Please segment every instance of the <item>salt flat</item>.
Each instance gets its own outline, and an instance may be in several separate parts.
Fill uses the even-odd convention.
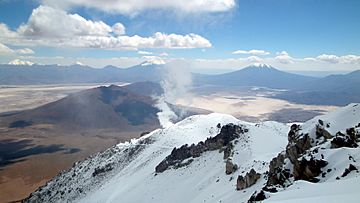
[[[0,85],[0,113],[14,111],[29,109],[37,107],[60,99],[68,95],[79,91],[96,87],[103,85],[111,85],[109,84],[72,84],[50,85],[24,85],[8,86]],[[116,85],[122,85],[125,83],[119,83]]]

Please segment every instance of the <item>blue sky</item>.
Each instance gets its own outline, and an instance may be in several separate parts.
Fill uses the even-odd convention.
[[[303,70],[348,71],[359,69],[360,61],[360,1],[354,0],[246,0],[192,1],[180,0],[176,1],[156,0],[151,2],[143,0],[136,4],[120,0],[115,0],[111,5],[97,0],[67,0],[61,1],[51,0],[33,1],[11,0],[0,0],[0,50],[0,63],[6,63],[13,60],[41,63],[53,63],[68,64],[80,62],[97,68],[109,64],[125,67],[137,64],[144,60],[167,61],[175,59],[187,60],[194,69],[222,69],[227,70],[240,68],[254,62],[267,63],[285,70]],[[114,24],[119,23],[124,27],[120,34],[115,34]],[[81,20],[65,17],[74,14],[80,16]],[[135,39],[134,34],[141,37]],[[160,42],[152,42],[161,38]],[[239,49],[238,55],[233,53]]]

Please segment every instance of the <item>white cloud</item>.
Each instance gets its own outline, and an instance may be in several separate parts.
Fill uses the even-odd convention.
[[[341,56],[340,58],[340,62],[345,63],[355,63],[359,64],[360,62],[360,56],[356,55],[344,55],[346,56]]]
[[[141,50],[137,52],[138,54],[143,55],[151,55],[154,53],[146,51],[141,51]]]
[[[323,54],[316,57],[316,59],[320,61],[336,64],[338,63],[347,64],[345,63],[355,64],[359,64],[360,62],[360,56],[356,55],[347,55],[341,56],[333,55]]]
[[[9,55],[14,54],[14,50],[11,49],[5,45],[1,43],[0,44],[0,55]]]
[[[257,56],[250,56],[246,58],[247,61],[255,63],[263,61],[263,59]]]
[[[28,48],[26,48],[14,50],[5,45],[1,43],[0,44],[0,55],[11,55],[16,54],[23,55],[34,54],[36,53],[32,50]]]
[[[157,56],[143,56],[143,60],[144,58],[145,62],[141,63],[141,66],[156,65],[162,65],[166,63],[161,57]]]
[[[121,23],[117,23],[111,27],[103,22],[87,20],[76,14],[70,14],[64,11],[46,6],[40,6],[34,9],[27,23],[20,26],[16,32],[11,30],[4,24],[0,24],[0,39],[5,42],[15,45],[52,46],[50,47],[72,47],[89,48],[112,49],[125,49],[136,50],[142,48],[207,48],[212,46],[209,40],[199,35],[191,33],[186,35],[168,34],[157,32],[152,36],[148,37],[142,37],[137,35],[129,36],[125,36],[125,28]]]
[[[26,48],[22,48],[24,49],[18,49],[15,51],[17,54],[24,55],[28,55],[35,54],[35,53],[32,49]]]
[[[259,55],[269,55],[270,53],[270,52],[263,50],[237,50],[231,53],[236,54],[244,54]]]
[[[317,60],[318,58],[318,60],[327,62],[332,63],[338,63],[339,61],[339,57],[335,55],[331,55],[323,54],[316,57]]]
[[[117,23],[113,25],[112,28],[113,33],[117,35],[124,35],[125,33],[125,26],[121,23]]]
[[[132,16],[138,14],[143,11],[150,10],[158,9],[173,10],[177,12],[190,13],[203,13],[224,12],[234,8],[236,4],[234,0],[194,0],[190,1],[186,0],[125,0],[115,0],[103,2],[105,1],[103,0],[41,0],[44,4],[59,8],[66,8],[79,7],[92,8],[106,12],[114,13],[118,13]]]
[[[0,39],[5,38],[11,39],[18,38],[18,34],[15,32],[10,30],[6,24],[2,23],[0,23]]]
[[[302,60],[306,61],[316,61],[318,59],[311,57],[307,57]]]
[[[124,26],[120,23],[116,23],[113,28],[101,21],[95,21],[87,20],[77,14],[70,14],[62,10],[56,9],[46,6],[39,6],[38,8],[34,9],[27,23],[27,24],[22,25],[18,28],[17,32],[21,35],[29,37],[56,38],[62,38],[78,36],[109,36],[113,32],[124,34]]]
[[[279,63],[286,64],[290,64],[294,63],[294,59],[285,51],[283,51],[275,53],[278,55],[275,58],[275,60],[279,62]]]

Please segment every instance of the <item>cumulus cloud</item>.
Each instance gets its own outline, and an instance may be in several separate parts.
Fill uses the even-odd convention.
[[[121,23],[117,23],[113,25],[112,28],[112,32],[117,35],[124,35],[125,33],[125,26]]]
[[[32,49],[26,48],[22,48],[24,49],[18,49],[15,51],[17,54],[24,55],[28,55],[35,54],[35,53]]]
[[[248,62],[252,62],[255,63],[263,61],[263,59],[257,56],[250,56],[246,58],[245,58]]]
[[[2,23],[0,23],[0,39],[3,38],[11,39],[16,38],[18,38],[18,34],[15,32],[10,30],[6,24]]]
[[[276,61],[283,64],[290,64],[294,63],[294,59],[285,51],[280,51],[282,52],[277,52],[277,56],[275,58]]]
[[[341,56],[340,58],[340,62],[343,63],[355,63],[359,64],[360,62],[360,56],[356,55],[344,55],[346,56]]]
[[[62,10],[56,9],[46,6],[40,6],[34,10],[28,20],[27,24],[21,25],[17,30],[20,35],[31,37],[61,38],[62,37],[87,36],[109,36],[113,32],[118,35],[119,34],[124,34],[124,26],[120,23],[116,23],[112,28],[108,25],[101,21],[95,21],[87,20],[79,15],[77,14],[70,14]]]
[[[153,36],[147,37],[137,36],[139,35],[129,36],[125,36],[125,28],[121,23],[117,23],[112,26],[110,26],[101,21],[96,21],[88,20],[76,14],[71,14],[61,10],[52,8],[48,6],[40,6],[34,9],[27,23],[22,25],[15,31],[10,30],[5,24],[0,24],[0,38],[6,42],[19,45],[34,45],[58,47],[71,47],[90,48],[113,49],[127,49],[136,50],[140,48],[206,48],[211,47],[210,41],[199,35],[191,33],[186,35],[170,34],[156,32]]]
[[[178,12],[191,13],[205,13],[224,12],[229,10],[235,7],[235,0],[194,0],[190,1],[186,0],[150,0],[152,1],[144,0],[113,0],[104,2],[104,0],[41,0],[44,4],[59,8],[65,8],[80,7],[91,8],[99,10],[106,12],[117,13],[134,16],[138,14],[143,11],[150,10],[158,9],[167,10],[173,10]]]
[[[263,50],[237,50],[231,53],[236,54],[244,54],[259,55],[269,55],[270,53],[270,52]]]
[[[0,44],[0,55],[9,55],[14,53],[14,50],[11,49],[5,45],[1,43]]]
[[[333,55],[321,54],[323,55],[319,55],[316,59],[320,60],[321,61],[325,61],[331,63],[338,63],[339,61],[339,57],[335,55]]]
[[[36,53],[32,50],[28,48],[18,49],[14,50],[5,45],[1,43],[0,44],[0,55],[11,55],[15,54],[24,55],[34,54]]]
[[[353,64],[356,63],[356,64],[360,63],[360,56],[356,55],[347,55],[341,56],[333,55],[323,54],[316,57],[316,59],[320,61],[336,64],[339,63],[344,63],[342,64],[349,63]]]
[[[145,60],[141,65],[141,66],[156,65],[164,65],[166,63],[161,57],[157,56],[143,56],[144,61]]]

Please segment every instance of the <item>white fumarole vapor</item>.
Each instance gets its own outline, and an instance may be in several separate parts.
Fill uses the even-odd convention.
[[[163,78],[161,85],[164,91],[163,95],[158,98],[158,102],[155,106],[161,110],[157,114],[161,126],[165,128],[171,126],[179,117],[184,112],[180,112],[178,116],[170,107],[169,104],[176,104],[177,99],[180,98],[184,99],[186,97],[191,98],[187,93],[187,91],[190,86],[192,82],[192,77],[189,66],[186,62],[179,60],[176,61],[173,61],[164,65],[164,69]]]

